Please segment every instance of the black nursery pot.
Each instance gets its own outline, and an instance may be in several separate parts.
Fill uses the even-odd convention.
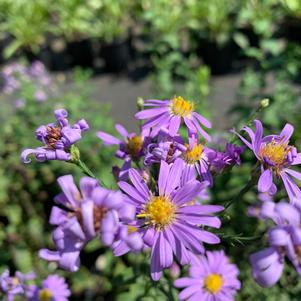
[[[282,32],[285,37],[290,41],[298,43],[301,43],[301,21],[300,19],[288,18],[290,19],[286,19],[284,23],[281,27],[282,27]]]
[[[70,55],[71,65],[74,66],[79,66],[84,68],[88,68],[93,67],[93,53],[92,44],[91,40],[87,39],[82,39],[84,40],[69,42],[67,48],[68,54]]]
[[[234,56],[234,45],[233,41],[230,41],[224,45],[220,45],[215,42],[208,41],[204,41],[201,45],[200,49],[200,53],[203,58],[205,64],[209,66],[213,75],[221,75],[229,73],[231,70],[233,60]]]
[[[116,40],[109,44],[104,44],[101,49],[101,55],[104,60],[105,64],[106,71],[111,72],[118,72],[125,71],[127,68],[131,58],[130,49],[130,43],[128,39],[126,40]]]

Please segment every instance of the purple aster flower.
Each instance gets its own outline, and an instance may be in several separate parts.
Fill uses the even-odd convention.
[[[131,167],[132,161],[139,161],[144,153],[144,148],[148,131],[144,131],[139,135],[133,133],[129,133],[121,124],[116,124],[115,127],[117,131],[122,137],[124,139],[120,139],[101,131],[98,132],[97,135],[103,142],[106,145],[116,145],[120,146],[115,155],[118,158],[124,160],[124,164],[119,172],[119,179],[126,180],[128,177],[128,171]]]
[[[143,237],[144,243],[151,248],[151,273],[152,279],[156,281],[160,279],[163,269],[171,266],[173,262],[173,253],[181,265],[190,263],[191,258],[190,252],[200,254],[204,252],[203,242],[211,244],[219,243],[219,238],[215,235],[201,228],[200,225],[212,226],[218,228],[221,223],[217,217],[211,216],[211,214],[223,210],[223,206],[203,205],[189,205],[189,203],[195,199],[208,183],[194,180],[185,183],[184,186],[180,186],[182,174],[184,169],[184,164],[181,159],[177,159],[172,165],[168,165],[165,161],[161,162],[157,188],[154,192],[150,190],[143,179],[137,171],[133,169],[129,170],[129,175],[132,185],[124,181],[119,182],[119,186],[128,195],[128,202],[136,206],[136,219],[134,223]]]
[[[269,201],[267,201],[262,204],[260,211],[260,217],[266,219],[271,219],[275,222],[276,226],[270,229],[268,233],[269,243],[270,247],[251,255],[250,260],[253,271],[253,276],[260,285],[264,287],[269,287],[275,284],[280,278],[282,274],[285,262],[285,256],[292,263],[299,275],[301,275],[301,228],[300,224],[301,220],[301,215],[299,210],[295,207],[285,202],[276,203]]]
[[[186,151],[186,147],[183,140],[180,136],[171,137],[166,129],[161,129],[156,138],[157,141],[149,144],[147,147],[144,162],[145,165],[148,166],[155,163],[160,163],[162,160],[168,163],[172,163],[180,156],[181,156],[184,151]]]
[[[52,209],[49,222],[56,227],[53,233],[53,239],[58,251],[52,251],[45,249],[40,250],[40,257],[49,261],[57,261],[60,267],[67,270],[76,271],[79,267],[80,263],[79,256],[81,251],[85,244],[94,238],[99,234],[102,241],[105,245],[111,245],[119,228],[119,220],[124,221],[129,221],[135,216],[135,210],[134,206],[124,203],[124,197],[120,191],[110,191],[100,186],[97,180],[87,177],[82,178],[80,182],[80,191],[76,186],[71,175],[59,177],[58,182],[63,192],[55,198],[55,202],[64,208],[54,206]]]
[[[143,129],[152,129],[152,136],[156,135],[160,130],[163,127],[167,128],[171,136],[175,136],[178,132],[182,119],[187,127],[189,135],[194,134],[200,133],[206,140],[210,141],[211,137],[204,131],[201,125],[207,128],[211,128],[211,123],[201,115],[194,111],[194,103],[186,100],[182,96],[172,98],[171,100],[145,100],[145,106],[152,106],[155,108],[147,109],[139,112],[134,116],[138,119],[147,119],[143,126]]]
[[[223,251],[215,251],[211,252],[207,251],[205,256],[199,256],[198,260],[194,260],[189,271],[189,277],[180,278],[175,281],[175,286],[179,288],[184,288],[179,295],[179,300],[198,301],[202,300],[211,301],[234,301],[234,296],[240,288],[240,281],[237,279],[239,271],[236,265],[230,263]]]
[[[287,123],[279,135],[271,135],[263,137],[263,130],[261,122],[258,120],[253,121],[256,127],[255,134],[248,126],[242,129],[247,132],[251,140],[251,143],[237,133],[236,133],[240,138],[254,153],[261,164],[261,175],[258,182],[258,188],[259,192],[264,192],[269,191],[273,183],[273,175],[282,179],[290,200],[294,204],[301,206],[300,202],[301,198],[301,191],[293,179],[294,178],[301,180],[301,173],[293,170],[290,167],[301,163],[301,153],[297,153],[296,147],[289,145],[289,140],[294,130],[293,126]]]
[[[37,287],[33,287],[31,288],[31,292],[28,296],[28,301],[68,301],[68,297],[72,294],[64,278],[57,275],[50,275],[44,280],[43,280],[41,288]]]
[[[86,121],[82,119],[77,122],[71,127],[67,119],[68,114],[66,110],[62,109],[58,109],[60,110],[55,110],[54,114],[58,124],[51,123],[47,125],[41,125],[36,131],[36,138],[45,145],[43,147],[39,147],[35,149],[27,149],[22,152],[21,156],[23,163],[29,163],[32,161],[27,158],[30,154],[34,154],[37,160],[41,162],[48,160],[57,160],[68,161],[71,159],[70,148],[72,145],[81,139],[81,134],[89,129],[89,126]]]
[[[207,181],[211,186],[213,183],[213,179],[211,173],[209,169],[209,163],[210,155],[212,154],[212,150],[199,143],[195,139],[190,139],[189,143],[186,147],[186,149],[183,153],[181,157],[184,164],[184,168],[182,178],[184,182],[194,179],[199,175],[202,181]]]
[[[21,273],[17,271],[14,276],[10,276],[9,270],[5,270],[0,276],[0,290],[7,296],[7,300],[9,301],[13,301],[15,295],[22,295],[25,293],[26,287],[25,281],[31,280],[35,278],[35,277],[34,273],[24,274]]]

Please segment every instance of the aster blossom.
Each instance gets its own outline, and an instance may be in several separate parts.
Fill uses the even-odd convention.
[[[112,244],[119,228],[119,221],[123,220],[127,221],[133,218],[135,212],[135,208],[128,204],[123,204],[123,194],[119,191],[112,191],[101,187],[96,179],[85,177],[80,180],[80,190],[77,188],[71,175],[68,175],[58,178],[58,182],[63,192],[56,196],[55,201],[61,207],[55,206],[52,209],[49,222],[56,227],[53,233],[53,239],[57,248],[56,252],[46,249],[40,250],[40,257],[49,261],[56,261],[61,268],[71,271],[78,270],[80,263],[79,255],[85,244],[99,235],[103,243],[108,246]]]
[[[153,141],[147,145],[146,152],[144,160],[144,165],[148,166],[155,163],[159,163],[163,160],[169,164],[174,162],[177,158],[181,156],[184,151],[186,151],[186,147],[182,138],[178,135],[174,136],[170,136],[166,128],[161,129],[156,137],[155,141]]]
[[[220,242],[219,238],[216,235],[204,230],[199,225],[219,228],[221,224],[220,219],[211,215],[224,209],[222,206],[206,205],[194,205],[188,204],[195,199],[208,184],[207,182],[200,183],[199,181],[192,180],[181,186],[181,178],[184,167],[182,159],[177,159],[173,164],[169,165],[165,162],[161,161],[157,187],[156,191],[151,191],[148,187],[143,179],[137,171],[132,168],[129,172],[129,176],[132,184],[122,181],[118,183],[120,188],[126,193],[128,202],[136,206],[136,214],[135,225],[138,231],[142,236],[144,243],[151,248],[151,273],[152,279],[156,281],[160,279],[163,269],[171,266],[173,262],[174,254],[180,264],[184,265],[190,263],[191,259],[190,252],[200,254],[204,253],[204,248],[203,243],[216,244]]]
[[[44,280],[43,281],[41,287],[37,286],[35,286],[31,287],[30,291],[27,295],[27,300],[30,301],[68,301],[71,294],[71,292],[64,278],[57,275],[50,275]]]
[[[37,161],[42,162],[48,160],[58,160],[67,161],[71,160],[71,155],[70,150],[71,146],[77,142],[81,139],[81,134],[89,129],[89,126],[86,121],[82,119],[77,122],[72,126],[70,126],[67,118],[68,112],[64,109],[59,109],[54,111],[54,115],[56,119],[57,123],[56,124],[52,123],[46,125],[42,125],[37,129],[35,133],[38,140],[44,144],[44,146],[33,149],[26,149],[22,152],[21,156],[23,163],[29,163],[32,161],[26,157],[30,156],[28,155],[34,154]]]
[[[269,247],[251,255],[250,260],[252,267],[254,279],[263,287],[269,287],[277,283],[283,272],[286,256],[294,267],[299,275],[301,276],[301,229],[300,225],[301,221],[301,214],[300,210],[292,205],[285,202],[280,202],[276,204],[271,201],[265,201],[262,205],[258,213],[259,217],[266,220],[269,219],[274,220],[275,226],[270,229],[268,233]]]
[[[239,271],[236,265],[230,263],[223,251],[213,251],[211,252],[207,251],[206,256],[202,255],[195,258],[189,271],[189,277],[180,278],[175,281],[174,285],[178,288],[184,288],[179,295],[179,300],[196,301],[202,300],[211,301],[229,301],[233,300],[236,293],[240,288],[240,282],[237,278],[239,274]]]
[[[301,191],[293,179],[301,180],[301,174],[290,167],[301,163],[301,155],[294,146],[289,145],[289,140],[295,128],[290,124],[286,124],[279,135],[271,135],[263,137],[263,129],[262,124],[259,120],[255,120],[254,123],[256,128],[255,132],[248,127],[244,127],[243,129],[249,135],[251,142],[248,141],[238,133],[236,133],[239,137],[254,153],[260,163],[261,169],[261,174],[258,181],[258,192],[265,192],[270,191],[274,183],[273,178],[274,176],[282,179],[285,188],[288,194],[290,201],[298,206],[301,206],[300,199],[301,201]]]
[[[211,123],[201,115],[193,110],[195,106],[193,102],[187,100],[180,96],[176,97],[170,100],[145,100],[144,106],[152,106],[153,108],[140,111],[134,116],[138,119],[144,119],[148,120],[143,124],[143,129],[151,129],[152,135],[156,135],[162,127],[167,128],[170,135],[173,136],[177,134],[181,124],[182,120],[183,120],[188,130],[189,135],[194,135],[194,136],[198,133],[202,136],[209,142],[211,138],[202,127],[211,128]]]
[[[16,272],[14,276],[11,276],[9,270],[5,270],[0,276],[0,291],[7,296],[7,301],[13,301],[15,295],[23,295],[25,292],[27,287],[25,282],[29,280],[31,280],[35,278],[35,277],[34,273],[24,274],[18,271]]]
[[[118,145],[119,149],[116,151],[115,156],[120,159],[124,160],[124,163],[122,167],[118,172],[118,178],[121,180],[127,179],[128,175],[128,171],[132,165],[132,161],[139,161],[144,154],[144,148],[147,136],[149,131],[144,131],[140,134],[133,133],[129,133],[122,125],[116,123],[115,128],[122,137],[122,139],[117,138],[107,133],[100,131],[97,132],[97,136],[102,140],[105,145]]]

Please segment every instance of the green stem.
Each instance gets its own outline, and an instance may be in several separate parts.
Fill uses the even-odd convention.
[[[248,182],[233,199],[229,201],[225,204],[225,209],[227,209],[235,202],[239,200],[252,188],[256,185],[259,177],[260,167],[259,168],[260,164],[259,161],[255,166],[252,172],[252,176],[250,180]]]
[[[88,176],[93,178],[97,178],[96,177],[93,173],[87,166],[86,164],[79,159],[78,159],[76,163],[75,164],[79,167],[80,167],[83,172]]]

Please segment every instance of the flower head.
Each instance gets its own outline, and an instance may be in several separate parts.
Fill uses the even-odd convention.
[[[151,129],[153,136],[157,134],[163,126],[166,128],[171,136],[175,136],[178,132],[182,120],[183,120],[188,129],[189,135],[200,133],[206,140],[210,141],[211,139],[209,135],[204,131],[201,125],[207,128],[211,128],[211,123],[198,113],[194,111],[194,103],[185,99],[181,96],[175,97],[170,100],[145,100],[145,106],[152,106],[155,108],[147,109],[139,112],[134,116],[138,119],[147,119],[143,126],[143,129]]]
[[[28,301],[68,301],[68,297],[72,294],[71,293],[67,284],[64,278],[57,275],[49,275],[44,281],[43,279],[42,286],[40,287],[36,287],[32,288]]]
[[[261,122],[259,120],[255,120],[256,131],[254,132],[248,126],[242,129],[247,132],[252,142],[248,141],[238,133],[236,133],[240,138],[254,153],[261,164],[261,175],[258,182],[258,190],[261,192],[266,192],[270,190],[273,184],[273,176],[281,178],[289,197],[290,201],[298,206],[301,206],[300,199],[301,201],[301,191],[292,178],[301,179],[301,173],[298,172],[291,169],[291,166],[301,164],[301,154],[297,152],[296,147],[289,145],[289,140],[294,130],[293,126],[287,123],[279,135],[271,135],[263,137],[263,130]]]
[[[240,289],[240,281],[237,279],[239,272],[236,265],[230,263],[223,251],[214,251],[212,252],[206,252],[206,256],[202,255],[192,262],[192,265],[189,271],[189,277],[180,278],[175,281],[175,286],[184,289],[179,295],[179,299],[191,301],[196,300],[219,301],[228,301],[233,300],[237,290]]]
[[[71,175],[59,177],[58,181],[63,191],[54,199],[61,207],[53,207],[51,213],[49,222],[56,227],[53,233],[53,237],[57,250],[53,251],[45,249],[40,250],[40,257],[46,260],[53,261],[57,261],[60,266],[66,270],[75,271],[79,268],[80,262],[79,257],[81,250],[87,242],[99,235],[102,241],[106,245],[112,245],[119,228],[119,220],[128,220],[134,217],[134,207],[128,204],[124,204],[121,192],[108,190],[100,186],[97,180],[87,177],[82,178],[80,182],[80,191],[76,186]]]
[[[27,274],[27,275],[17,271],[14,276],[10,276],[9,270],[5,270],[0,276],[0,291],[1,291],[7,296],[7,300],[9,301],[13,301],[15,295],[21,295],[25,294],[26,286],[25,282],[29,280],[34,279],[35,277],[34,273],[31,273]]]
[[[186,148],[182,139],[180,136],[176,136],[172,137],[169,135],[167,130],[162,128],[156,137],[156,141],[153,142],[147,145],[147,147],[144,162],[145,165],[148,166],[155,163],[160,163],[162,160],[170,164],[174,162],[177,158],[181,156],[183,152]]]
[[[268,233],[269,241],[269,248],[260,251],[250,256],[250,260],[253,271],[253,276],[260,285],[264,287],[269,287],[275,284],[280,278],[282,274],[285,262],[285,256],[292,263],[299,275],[301,275],[301,228],[300,224],[301,220],[301,215],[300,210],[288,203],[282,202],[276,204],[271,201],[264,201],[259,211],[259,217],[265,219],[272,219],[276,225],[270,229]]]
[[[123,180],[128,178],[128,171],[131,167],[131,161],[139,161],[144,153],[145,140],[149,131],[144,131],[140,134],[130,133],[121,125],[117,123],[115,127],[117,131],[124,139],[120,139],[101,131],[98,132],[97,135],[103,142],[106,145],[116,145],[120,146],[115,155],[118,158],[124,160],[124,164],[119,173],[118,177]]]
[[[223,210],[222,206],[188,204],[192,201],[208,186],[208,182],[201,182],[192,180],[181,186],[181,179],[184,167],[182,159],[177,159],[173,164],[169,165],[163,161],[161,163],[158,182],[158,188],[154,191],[150,190],[143,179],[137,171],[133,169],[129,170],[129,175],[132,185],[122,181],[119,184],[120,188],[125,192],[128,198],[128,202],[136,206],[136,218],[132,223],[137,227],[137,231],[143,238],[144,243],[151,248],[151,275],[154,280],[159,280],[163,269],[171,266],[173,262],[173,254],[181,264],[188,264],[191,259],[190,252],[200,254],[204,252],[203,242],[213,244],[219,243],[219,238],[215,235],[200,228],[199,225],[205,225],[219,228],[221,222],[217,217],[211,216],[211,214]]]
[[[68,114],[66,110],[60,109],[54,112],[55,117],[58,123],[55,124],[51,123],[47,125],[41,125],[36,131],[36,138],[45,145],[43,147],[39,147],[35,149],[27,149],[22,152],[21,156],[23,163],[29,163],[32,161],[27,158],[30,154],[34,154],[37,160],[41,162],[48,160],[56,160],[69,161],[71,158],[70,150],[71,146],[81,139],[81,134],[89,129],[87,122],[83,119],[78,121],[71,127],[67,119]]]

